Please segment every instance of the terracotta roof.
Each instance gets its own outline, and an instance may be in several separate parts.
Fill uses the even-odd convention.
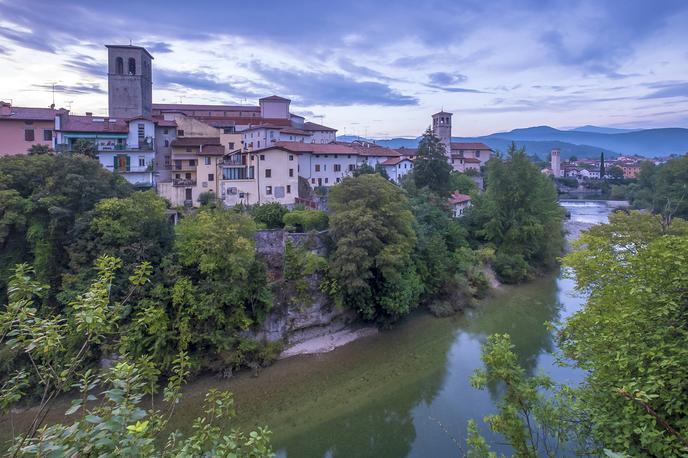
[[[164,104],[152,103],[152,109],[155,110],[177,111],[190,110],[225,111],[251,111],[260,112],[260,107],[251,105],[244,106],[242,105],[213,105],[179,104]]]
[[[469,202],[472,198],[468,195],[457,193],[453,193],[449,199],[448,200],[451,205],[465,202]]]
[[[199,155],[208,155],[221,156],[225,154],[225,148],[223,145],[215,144],[207,144],[201,146],[201,151],[200,149]]]
[[[468,157],[466,158],[462,158],[465,164],[466,163],[476,163],[480,164],[482,162],[478,159],[476,158],[472,158]]]
[[[50,108],[44,108],[22,107],[11,106],[11,110],[10,115],[0,115],[0,120],[6,119],[27,120],[33,120],[37,121],[42,120],[54,120],[57,110]]]
[[[304,136],[308,136],[313,135],[309,132],[307,132],[303,130],[289,127],[281,129],[281,133],[297,135]]]
[[[457,149],[462,150],[490,150],[492,149],[483,143],[473,143],[455,142],[451,142],[451,149],[453,150]]]
[[[432,115],[433,117],[439,115],[448,115],[452,116],[454,114],[452,113],[442,111],[439,112]]]
[[[359,155],[366,156],[398,157],[401,154],[395,150],[368,143],[364,144],[360,144],[352,143],[351,147],[358,152]]]
[[[418,148],[413,148],[401,147],[396,149],[396,151],[400,153],[403,156],[417,156],[418,152]]]
[[[99,132],[122,133],[129,133],[129,128],[127,120],[119,119],[111,119],[103,117],[91,116],[66,115],[61,117],[61,122],[59,131],[64,132]]]
[[[350,146],[338,143],[333,143],[323,144],[313,143],[293,142],[282,141],[274,143],[274,145],[266,148],[279,148],[293,152],[298,153],[329,154],[357,154],[357,152],[352,148]]]
[[[403,157],[398,157],[390,158],[380,163],[383,165],[396,165],[403,161],[414,162],[410,159],[402,156]]]
[[[332,131],[336,132],[338,130],[336,129],[321,125],[311,122],[306,122],[305,124],[304,122],[303,130],[310,131]]]
[[[272,96],[261,98],[260,97],[259,101],[284,101],[291,102],[291,100],[279,96],[273,95]]]
[[[220,145],[220,137],[183,137],[172,140],[171,146],[175,147],[182,146],[190,146],[213,145]]]

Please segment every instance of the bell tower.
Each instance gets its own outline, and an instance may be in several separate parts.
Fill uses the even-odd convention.
[[[560,159],[561,155],[560,150],[561,149],[555,148],[551,150],[551,168],[553,176],[557,178],[561,177],[561,170]]]
[[[106,45],[108,52],[108,105],[110,117],[123,119],[141,116],[150,119],[152,111],[152,55],[143,47],[128,45]]]
[[[441,111],[432,115],[432,131],[434,135],[440,139],[445,148],[445,153],[449,159],[451,155],[451,129],[452,131],[451,123],[452,113]]]

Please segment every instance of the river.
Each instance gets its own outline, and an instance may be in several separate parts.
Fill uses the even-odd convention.
[[[494,333],[510,333],[520,360],[530,374],[544,372],[557,381],[575,384],[583,377],[578,370],[556,365],[552,353],[555,348],[554,338],[544,323],[565,319],[581,307],[584,299],[573,294],[574,282],[555,273],[525,285],[509,288],[460,316],[438,319],[420,311],[375,336],[364,338],[326,354],[301,356],[279,361],[255,378],[243,374],[227,382],[206,379],[190,385],[178,423],[184,424],[197,413],[202,395],[208,387],[230,389],[235,393],[239,426],[268,425],[273,432],[273,445],[279,457],[460,457],[464,445],[467,420],[475,418],[488,440],[496,441],[482,422],[482,417],[495,411],[494,404],[499,395],[496,389],[481,392],[470,387],[470,375],[481,366],[480,349],[487,336]],[[561,201],[572,217],[566,226],[573,235],[592,224],[605,222],[611,209],[605,201]],[[507,448],[496,447],[496,451],[509,452]]]
[[[299,356],[281,360],[262,371],[258,378],[245,371],[229,381],[210,377],[194,381],[184,388],[184,397],[173,418],[175,428],[188,431],[193,418],[201,413],[203,397],[209,388],[227,389],[234,392],[238,415],[235,426],[246,428],[267,424],[273,432],[272,443],[279,457],[299,458],[344,457],[460,457],[464,448],[467,420],[475,419],[490,443],[498,442],[481,421],[484,416],[495,412],[494,404],[499,395],[498,389],[479,391],[470,386],[470,375],[481,366],[480,349],[487,336],[494,333],[509,333],[521,362],[529,373],[545,372],[557,381],[575,384],[582,378],[581,372],[556,365],[552,353],[555,348],[554,338],[544,323],[563,320],[581,307],[583,299],[573,294],[573,281],[555,273],[524,285],[510,287],[463,314],[448,318],[435,318],[423,311],[418,311],[388,330],[366,337],[326,354]],[[572,215],[566,226],[574,236],[590,225],[606,221],[611,208],[605,201],[568,200],[561,203]],[[508,448],[496,446],[496,451],[509,452]]]

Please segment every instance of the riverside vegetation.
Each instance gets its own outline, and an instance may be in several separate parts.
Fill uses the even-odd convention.
[[[218,358],[235,365],[268,364],[279,349],[277,345],[251,340],[246,331],[259,327],[273,306],[276,281],[267,274],[265,262],[256,255],[253,237],[258,228],[284,228],[295,231],[328,230],[333,244],[327,259],[288,244],[283,275],[298,301],[307,300],[303,274],[319,272],[321,289],[339,306],[354,309],[361,319],[388,326],[419,304],[442,316],[486,293],[485,267],[492,266],[502,283],[519,283],[555,266],[562,247],[561,212],[552,183],[527,158],[524,151],[512,147],[505,157],[490,160],[485,170],[486,192],[478,195],[469,177],[451,172],[439,141],[428,132],[422,138],[414,172],[398,187],[369,167],[330,189],[330,214],[304,209],[289,211],[271,203],[248,209],[223,209],[206,195],[202,209],[186,214],[175,228],[168,223],[165,202],[150,192],[139,192],[83,155],[39,155],[0,158],[0,294],[6,304],[0,317],[3,346],[0,358],[3,388],[0,400],[3,411],[25,400],[38,403],[38,413],[30,429],[17,436],[12,453],[20,455],[63,453],[89,446],[93,454],[219,455],[270,456],[269,431],[262,429],[247,434],[229,430],[228,423],[234,413],[230,393],[209,392],[204,416],[194,422],[193,434],[185,438],[174,432],[166,442],[161,438],[186,378],[209,369]],[[526,380],[510,360],[508,337],[494,337],[485,348],[486,372],[476,379],[476,386],[504,379],[517,391],[505,398],[504,408],[490,424],[526,454],[535,450],[520,435],[527,430],[510,401],[527,402],[539,413],[541,400],[534,387],[552,387],[546,380]],[[71,389],[79,394],[63,425],[44,426],[43,419],[55,397]],[[450,219],[446,200],[454,190],[473,193],[474,205],[463,220]],[[143,398],[154,394],[162,386],[162,404],[145,409]],[[488,453],[486,443],[473,432],[471,453]],[[569,336],[566,356],[574,355],[579,340]],[[558,409],[547,407],[551,415],[536,415],[543,428]],[[109,369],[98,368],[102,358],[115,359]],[[103,390],[103,403],[91,404],[97,390]],[[595,431],[595,444],[604,443],[604,430]],[[625,388],[631,399],[643,400],[629,387]]]

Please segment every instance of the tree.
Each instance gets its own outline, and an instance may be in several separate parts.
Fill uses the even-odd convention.
[[[291,232],[308,232],[313,230],[320,231],[327,229],[328,225],[328,215],[324,211],[305,209],[303,210],[297,210],[287,213],[283,216],[283,222],[285,229]]]
[[[615,180],[623,179],[624,177],[623,169],[620,167],[615,165],[611,165],[613,166],[610,166],[607,172],[607,176],[612,179]]]
[[[86,139],[79,139],[74,142],[72,149],[72,152],[75,154],[87,156],[87,157],[96,159],[98,157],[98,153],[96,145],[92,140]]]
[[[688,218],[688,156],[682,156],[671,160],[656,167],[651,161],[646,161],[641,164],[641,169],[636,182],[629,187],[629,199],[635,208],[646,208],[662,215],[665,219],[670,220],[674,217]]]
[[[578,159],[576,155],[572,155],[569,159],[570,162],[574,162],[578,161]]]
[[[603,179],[605,178],[606,174],[604,158],[604,154],[605,153],[601,152],[600,159],[600,178]]]
[[[53,152],[52,148],[50,146],[42,144],[33,144],[28,150],[29,155],[44,155]]]
[[[418,152],[414,164],[413,176],[415,183],[418,188],[427,187],[442,197],[447,197],[451,194],[452,188],[452,182],[451,177],[452,167],[447,161],[445,149],[439,138],[436,138],[429,128],[423,135],[418,146]]]
[[[558,204],[556,190],[551,180],[544,176],[527,157],[524,149],[517,149],[512,143],[506,159],[493,158],[487,165],[487,189],[483,195],[475,196],[471,210],[466,218],[469,228],[479,242],[492,244],[496,249],[494,266],[501,281],[515,283],[530,277],[536,268],[553,268],[563,247],[563,236],[561,226],[563,212]]]
[[[181,388],[189,373],[189,361],[184,345],[180,347],[173,374],[164,390],[165,411],[155,409],[152,398],[150,411],[141,407],[144,396],[155,394],[159,371],[146,357],[135,360],[124,354],[111,369],[86,369],[82,366],[95,345],[120,334],[116,331],[127,302],[112,302],[109,292],[116,271],[122,262],[109,256],[98,259],[98,276],[87,291],[79,295],[69,306],[70,322],[57,315],[38,314],[36,301],[45,291],[45,286],[33,280],[32,269],[26,264],[18,265],[10,281],[11,289],[8,305],[0,314],[0,343],[5,344],[10,351],[28,355],[33,363],[30,369],[43,394],[34,418],[27,431],[16,438],[9,451],[14,456],[69,456],[86,454],[96,456],[222,456],[263,457],[272,456],[268,432],[264,427],[247,435],[237,430],[229,431],[227,424],[234,416],[232,393],[210,390],[206,395],[204,416],[194,421],[192,434],[186,438],[176,431],[161,446],[156,439],[167,427],[181,395]],[[19,371],[1,382],[0,403],[3,413],[21,400],[30,376],[27,371]],[[66,413],[66,423],[42,427],[47,413],[58,394],[72,387],[78,389],[78,395]],[[142,288],[147,282],[151,266],[145,263],[135,269],[131,281],[133,290]],[[102,392],[102,401],[92,408],[87,407],[87,401],[95,401],[97,392]]]
[[[355,169],[352,174],[353,177],[356,177],[367,174],[372,174],[376,173],[376,170],[370,165],[366,162],[359,166],[355,168]]]
[[[416,239],[413,227],[414,220],[406,198],[397,187],[377,174],[346,178],[330,191],[329,205],[331,210],[330,232],[335,244],[335,249],[330,260],[330,273],[335,284],[334,293],[340,302],[357,311],[363,319],[387,322],[392,321],[406,314],[416,304],[420,291],[420,284],[412,262],[411,255]]]
[[[452,178],[451,186],[452,190],[464,194],[470,194],[478,191],[478,188],[474,180],[470,178],[469,174],[453,171],[451,174],[451,180]]]
[[[589,294],[586,306],[568,319],[560,333],[560,344],[565,355],[588,374],[584,382],[576,392],[580,408],[587,419],[585,432],[599,447],[595,454],[601,454],[601,447],[626,452],[630,456],[684,456],[688,447],[688,400],[685,395],[688,378],[685,369],[688,365],[688,317],[685,305],[688,298],[685,281],[688,276],[688,222],[677,218],[667,225],[661,216],[633,212],[611,214],[609,224],[595,226],[583,234],[574,245],[575,251],[565,257],[564,262],[575,277],[578,289]]]
[[[253,206],[250,211],[251,214],[257,223],[263,225],[268,229],[276,229],[284,227],[283,218],[289,211],[283,206],[276,202],[267,203]]]

